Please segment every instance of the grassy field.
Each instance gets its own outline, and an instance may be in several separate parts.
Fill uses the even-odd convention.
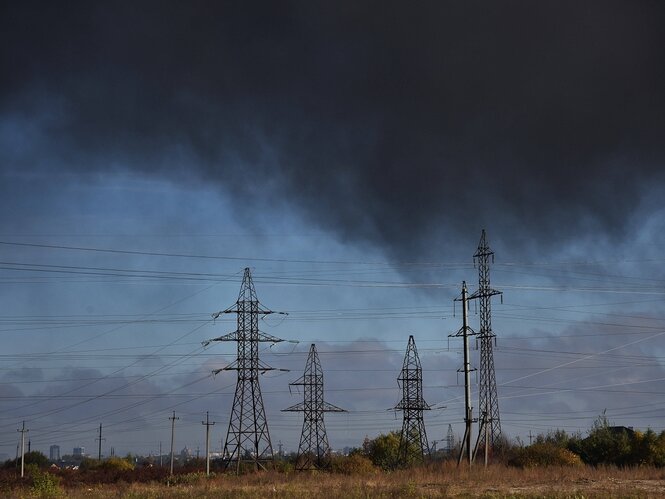
[[[619,469],[615,468],[567,467],[563,468],[556,467],[521,469],[496,465],[488,468],[458,469],[449,463],[407,470],[349,475],[310,472],[294,473],[262,472],[242,476],[216,475],[209,478],[199,473],[176,476],[174,482],[128,483],[121,480],[115,483],[66,485],[56,484],[19,485],[3,491],[3,497],[14,497],[129,498],[193,497],[210,498],[228,497],[253,498],[273,497],[282,498],[308,498],[315,497],[338,498],[395,497],[547,497],[565,498],[665,497],[665,470],[652,468]]]

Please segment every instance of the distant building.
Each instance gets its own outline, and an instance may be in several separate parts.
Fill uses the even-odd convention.
[[[188,446],[185,446],[182,450],[180,454],[180,458],[182,462],[186,462],[190,460],[192,458],[192,454],[191,450],[186,447]]]
[[[635,432],[632,426],[631,427],[621,426],[609,426],[608,429],[612,434],[617,435],[625,434],[629,437],[634,437],[635,433]]]
[[[78,458],[83,458],[85,454],[85,448],[83,447],[77,447],[73,448],[73,457]]]
[[[51,461],[59,461],[60,459],[60,449],[59,445],[51,445],[49,449],[49,457]]]

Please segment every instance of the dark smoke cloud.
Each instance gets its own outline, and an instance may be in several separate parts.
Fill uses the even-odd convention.
[[[391,254],[405,256],[428,245],[431,231],[446,229],[446,238],[468,233],[474,242],[482,225],[497,233],[518,227],[544,243],[573,237],[579,229],[602,231],[617,236],[623,234],[645,184],[662,189],[665,125],[664,4],[656,1],[551,2],[438,2],[395,2],[159,2],[4,4],[0,24],[3,77],[0,81],[0,110],[4,127],[2,169],[31,169],[48,166],[96,172],[117,168],[218,183],[220,188],[240,196],[261,193],[270,202],[286,198],[316,223],[348,239],[388,246]]]

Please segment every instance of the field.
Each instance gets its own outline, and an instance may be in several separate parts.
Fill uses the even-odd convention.
[[[120,478],[113,483],[75,483],[61,478],[53,483],[43,482],[4,484],[3,497],[139,498],[184,497],[228,497],[253,498],[257,497],[300,498],[320,497],[335,498],[398,497],[551,497],[558,498],[665,497],[665,470],[647,467],[630,469],[579,467],[556,467],[521,469],[496,465],[488,468],[458,469],[450,464],[439,464],[420,468],[390,472],[378,472],[349,475],[311,472],[295,473],[262,472],[238,476],[217,474],[207,479],[202,473],[177,474],[171,484],[162,479],[146,483],[129,483]]]

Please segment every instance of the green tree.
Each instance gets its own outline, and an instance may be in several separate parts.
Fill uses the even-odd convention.
[[[394,467],[396,463],[398,454],[400,439],[400,432],[393,431],[386,434],[381,434],[377,437],[371,440],[366,437],[362,447],[362,454],[369,458],[375,466],[381,467],[383,469],[390,469]]]
[[[631,437],[628,432],[611,426],[605,416],[601,415],[595,422],[589,433],[588,437],[580,442],[580,455],[584,462],[592,465],[609,464],[613,464],[619,466],[625,466],[633,464],[632,459]]]
[[[638,465],[644,465],[661,467],[665,465],[665,432],[659,435],[650,429],[643,433],[638,431],[634,433],[632,441],[632,449],[631,464]]]

